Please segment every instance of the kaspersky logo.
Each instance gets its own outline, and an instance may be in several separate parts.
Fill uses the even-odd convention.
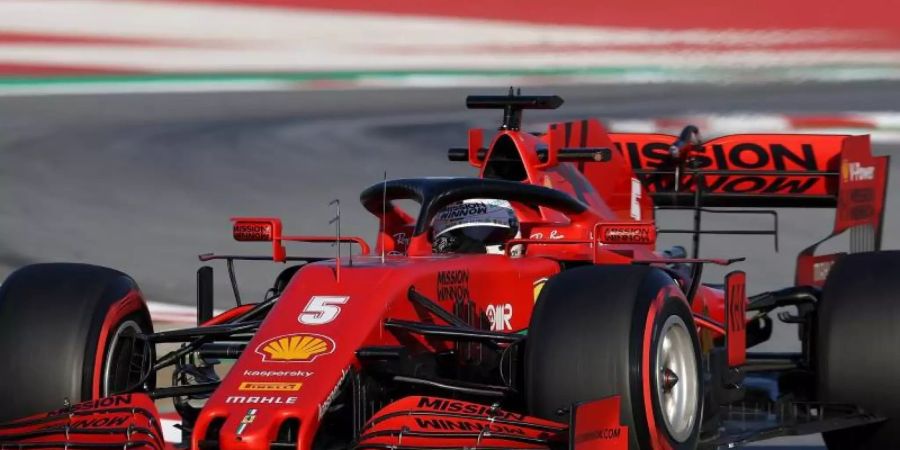
[[[276,337],[265,341],[256,348],[256,353],[262,356],[263,362],[310,362],[321,355],[333,353],[335,346],[334,340],[326,336],[308,333],[297,333]]]
[[[841,169],[841,175],[844,182],[853,181],[864,181],[873,180],[875,170],[874,166],[864,166],[858,162],[849,162],[844,159]]]

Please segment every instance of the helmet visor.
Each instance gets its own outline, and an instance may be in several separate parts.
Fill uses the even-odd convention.
[[[447,234],[452,234],[467,239],[487,245],[499,245],[516,236],[516,230],[509,226],[490,224],[470,225],[444,231]]]

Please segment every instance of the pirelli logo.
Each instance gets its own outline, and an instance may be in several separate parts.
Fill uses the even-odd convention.
[[[296,382],[242,382],[239,386],[239,391],[253,391],[276,392],[295,392],[300,390],[302,386],[302,383]]]

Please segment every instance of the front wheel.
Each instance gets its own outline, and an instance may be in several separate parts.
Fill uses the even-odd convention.
[[[529,327],[525,364],[526,398],[530,413],[550,420],[565,420],[569,409],[575,403],[616,395],[621,397],[621,422],[629,428],[629,448],[633,450],[653,448],[695,449],[699,435],[703,392],[699,343],[691,312],[679,288],[669,276],[657,269],[644,266],[590,266],[566,271],[550,279],[541,292]]]
[[[152,323],[141,293],[133,279],[122,273],[108,268],[84,264],[53,263],[26,266],[11,274],[0,287],[0,374],[0,397],[5,402],[0,410],[0,422],[60,408],[67,400],[73,404],[144,387],[154,387],[154,376],[145,377],[153,350],[136,336],[153,332]]]

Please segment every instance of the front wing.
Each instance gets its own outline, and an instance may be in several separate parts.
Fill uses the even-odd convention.
[[[152,400],[146,394],[123,394],[66,406],[57,410],[37,415],[0,425],[0,448],[34,449],[38,448],[87,449],[110,448],[131,449],[163,450],[168,448],[164,441],[158,412]]]
[[[415,450],[441,448],[445,450],[482,449],[492,450],[511,449],[628,450],[629,429],[619,423],[620,398],[615,396],[573,405],[569,423],[555,422],[504,410],[495,405],[487,405],[437,397],[411,396],[392,403],[375,414],[362,431],[354,449],[372,449]],[[157,450],[173,450],[176,445],[164,441],[158,412],[151,398],[145,394],[135,393],[113,396],[67,406],[59,409],[0,425],[0,448],[31,449],[88,449],[111,448]],[[746,406],[729,407],[718,434],[701,440],[699,449],[733,448],[754,441],[785,435],[815,433],[882,422],[884,418],[866,413],[857,407],[807,403],[787,403],[779,410],[761,410]]]

